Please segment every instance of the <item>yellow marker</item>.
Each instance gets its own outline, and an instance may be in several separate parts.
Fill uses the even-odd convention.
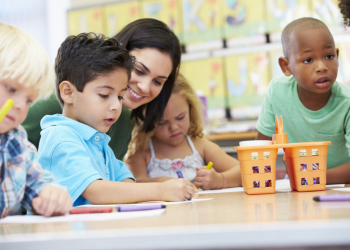
[[[7,114],[14,104],[14,101],[12,99],[8,99],[3,106],[0,111],[0,123],[2,120]]]
[[[213,164],[212,162],[209,162],[205,169],[208,170],[212,168]],[[196,186],[197,189],[200,189],[198,188],[200,187]]]
[[[208,170],[212,168],[213,164],[212,162],[209,162],[206,168],[204,169]]]

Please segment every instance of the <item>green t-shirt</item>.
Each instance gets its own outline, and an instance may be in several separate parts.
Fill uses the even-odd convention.
[[[282,115],[284,126],[284,131],[288,134],[289,142],[293,143],[300,142],[331,141],[332,145],[328,146],[327,165],[328,169],[333,168],[346,163],[350,161],[350,124],[349,120],[350,112],[350,88],[340,83],[336,82],[332,86],[330,99],[324,107],[317,111],[312,111],[306,108],[300,101],[297,91],[297,83],[294,77],[289,77],[283,76],[274,78],[269,84],[267,92],[257,124],[257,129],[261,134],[271,137],[275,132],[275,115]]]
[[[37,102],[30,108],[26,119],[22,125],[26,130],[28,134],[28,139],[38,148],[39,143],[40,139],[40,134],[41,130],[40,123],[41,119],[46,115],[61,114],[62,110],[60,105],[54,94],[49,97],[49,99]],[[117,159],[122,160],[127,151],[128,145],[131,139],[131,135],[134,124],[134,120],[130,118],[131,112],[128,108],[123,107],[121,114],[118,120],[112,125],[107,133],[111,138],[109,145],[112,149]]]

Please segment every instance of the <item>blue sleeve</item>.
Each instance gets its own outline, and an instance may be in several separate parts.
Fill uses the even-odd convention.
[[[52,172],[57,182],[62,185],[67,187],[67,192],[71,195],[73,202],[77,199],[92,182],[98,179],[102,179],[101,175],[98,172],[93,166],[90,160],[90,156],[83,145],[76,142],[62,142],[56,145],[55,145],[52,151],[48,149],[47,151],[43,148],[38,161],[47,169]]]
[[[136,181],[136,180],[124,162],[119,160],[114,157],[112,166],[113,164],[114,180],[117,181],[121,181],[128,178],[133,180]],[[113,157],[114,155],[112,151]]]

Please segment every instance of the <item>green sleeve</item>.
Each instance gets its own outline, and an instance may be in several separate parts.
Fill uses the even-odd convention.
[[[32,143],[38,148],[39,143],[40,139],[40,134],[41,130],[40,123],[41,119],[46,115],[60,114],[62,111],[61,107],[54,93],[50,96],[50,98],[46,100],[39,101],[32,106],[30,108],[26,119],[22,124],[25,129],[27,132],[28,136],[28,140]]]
[[[118,120],[112,125],[107,133],[111,138],[109,145],[113,151],[117,159],[122,160],[127,151],[129,142],[130,142],[133,128],[134,126],[134,121],[131,117],[131,112],[128,108],[124,107],[123,108],[121,114]]]

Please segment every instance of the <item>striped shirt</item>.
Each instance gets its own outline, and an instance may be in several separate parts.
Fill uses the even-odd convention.
[[[22,126],[18,126],[18,127],[0,135],[0,212],[0,218],[10,215],[21,214],[21,205],[32,213],[32,201],[40,192],[44,187],[53,184],[54,179],[52,174],[48,171],[43,169],[37,160],[37,150],[27,139],[27,134]]]

